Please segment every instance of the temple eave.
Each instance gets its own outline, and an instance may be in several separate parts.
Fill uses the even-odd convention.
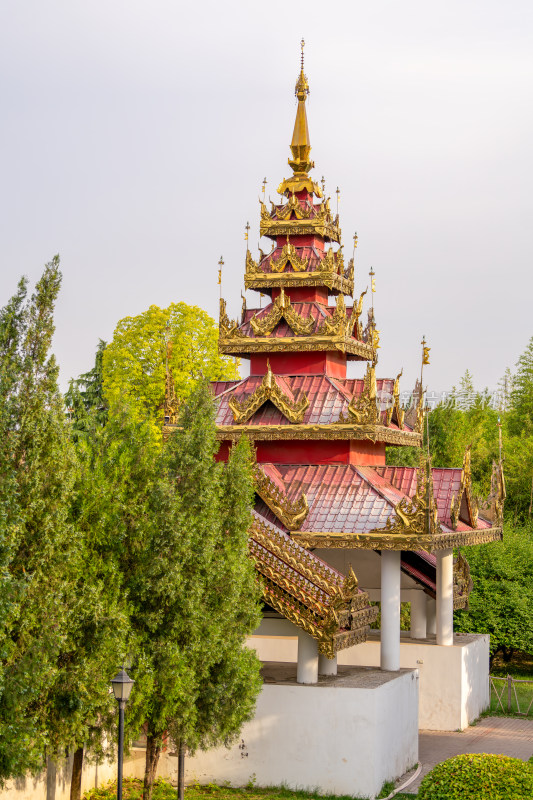
[[[313,336],[283,337],[220,337],[219,342],[219,351],[224,354],[241,356],[250,353],[261,353],[325,351],[336,351],[359,357],[363,360],[371,360],[373,356],[372,346],[365,342],[361,342],[352,338],[341,336]]]
[[[274,288],[325,287],[332,293],[338,292],[347,295],[352,295],[354,290],[354,283],[352,279],[341,276],[337,274],[317,271],[296,273],[295,272],[269,273],[260,271],[255,274],[245,276],[245,289],[252,289],[269,292]]]
[[[230,425],[217,425],[217,440],[235,440],[244,435],[256,440],[368,440],[374,443],[380,442],[392,445],[402,445],[420,447],[422,443],[422,435],[414,431],[404,431],[379,425],[332,424],[291,424],[281,425],[256,425],[252,424]]]
[[[358,549],[414,551],[425,550],[430,553],[451,548],[478,545],[502,540],[503,536],[502,526],[480,529],[474,529],[467,531],[449,531],[436,534],[415,533],[411,534],[390,534],[383,531],[377,531],[364,533],[324,532],[292,532],[292,537],[303,547],[307,549],[321,548],[326,549]]]

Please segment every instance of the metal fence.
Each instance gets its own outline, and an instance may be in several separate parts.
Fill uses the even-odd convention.
[[[515,714],[523,716],[533,716],[533,680],[517,679],[509,675],[505,677],[501,677],[490,675],[491,699],[491,710],[508,714]]]

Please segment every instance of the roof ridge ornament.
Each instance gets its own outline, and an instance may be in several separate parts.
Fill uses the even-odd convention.
[[[282,286],[280,293],[275,299],[271,311],[260,320],[255,316],[250,319],[250,325],[256,335],[261,336],[270,335],[274,329],[283,318],[296,335],[311,335],[316,320],[311,316],[305,318],[298,314],[291,305],[291,301],[289,296],[285,294]]]
[[[253,393],[242,401],[233,396],[229,399],[228,404],[234,416],[234,421],[238,424],[247,422],[269,399],[283,415],[292,423],[301,423],[309,404],[309,399],[303,390],[297,400],[291,397],[280,388],[271,369],[270,362],[267,360],[267,372]]]
[[[477,522],[479,510],[477,501],[473,493],[471,466],[471,444],[469,444],[466,449],[463,461],[460,486],[457,495],[453,495],[450,508],[450,516],[453,529],[456,530],[462,515],[463,517],[467,514],[469,518],[467,522],[473,529],[477,528]],[[465,504],[463,503],[464,498]]]
[[[311,149],[305,102],[310,92],[308,80],[304,72],[304,39],[301,39],[301,63],[300,72],[295,87],[295,93],[298,103],[296,116],[290,148],[292,156],[288,162],[293,171],[292,179],[283,180],[278,189],[278,193],[287,195],[305,190],[322,198],[322,192],[319,186],[308,177],[308,172],[314,167],[314,163],[310,158]]]

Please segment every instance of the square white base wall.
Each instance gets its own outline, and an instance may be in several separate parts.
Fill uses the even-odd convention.
[[[370,798],[379,793],[385,781],[396,779],[418,762],[418,670],[403,670],[398,673],[388,673],[374,669],[340,668],[338,676],[321,676],[316,686],[296,684],[294,666],[267,664],[266,680],[258,700],[255,718],[244,726],[238,743],[230,749],[218,748],[186,759],[186,780],[204,783],[229,781],[233,786],[245,785],[252,779],[260,786],[287,784],[290,788],[317,789],[324,793],[344,794]]]
[[[418,640],[402,634],[400,648],[400,663],[402,668],[418,668],[420,677],[419,686],[419,728],[423,730],[448,731],[463,730],[484,711],[490,706],[489,662],[489,635],[454,635],[454,644],[450,646],[437,646],[435,636],[430,636],[423,640]],[[261,660],[297,661],[297,640],[286,635],[255,635],[249,639],[248,645],[256,649]],[[380,659],[379,631],[372,631],[367,642],[339,652],[338,665],[348,665],[379,666]],[[259,631],[270,631],[264,621]],[[272,631],[281,632],[281,626],[278,630],[271,625]]]

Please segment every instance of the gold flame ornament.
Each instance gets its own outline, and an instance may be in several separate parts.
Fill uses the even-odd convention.
[[[422,365],[429,365],[430,363],[429,357],[430,349],[432,349],[427,346],[426,347],[426,342],[425,337],[424,337],[421,343],[423,352],[422,353]]]
[[[371,278],[371,289],[372,293],[376,293],[376,286],[375,279],[374,277],[375,273],[372,266],[369,274]]]

